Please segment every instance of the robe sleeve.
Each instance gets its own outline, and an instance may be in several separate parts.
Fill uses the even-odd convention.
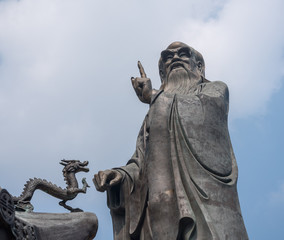
[[[225,177],[224,178],[216,175],[215,177],[216,177],[220,180],[225,182],[229,181],[228,185],[233,185],[236,183],[238,174],[238,170],[235,157],[230,139],[227,123],[228,118],[229,106],[229,92],[228,87],[225,82],[219,81],[212,81],[214,82],[209,82],[202,84],[201,88],[198,95],[200,100],[204,106],[205,104],[206,106],[206,102],[210,104],[215,104],[214,110],[215,109],[222,109],[222,111],[226,114],[219,114],[225,119],[226,123],[224,127],[227,137],[225,138],[229,139],[225,142],[228,146],[227,149],[229,149],[228,154],[228,156],[231,160],[231,170],[229,175]]]

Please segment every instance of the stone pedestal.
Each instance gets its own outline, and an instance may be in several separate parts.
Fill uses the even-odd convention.
[[[46,240],[52,240],[56,239],[73,240],[75,239],[86,240],[94,239],[97,231],[98,225],[98,221],[96,215],[92,213],[86,212],[62,213],[36,213],[16,212],[16,219],[21,227],[21,223],[26,223],[29,229],[29,226],[33,228],[34,234],[37,238],[35,239]]]

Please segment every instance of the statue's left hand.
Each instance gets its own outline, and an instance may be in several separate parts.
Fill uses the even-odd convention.
[[[139,99],[144,103],[148,103],[148,105],[151,101],[152,93],[152,87],[151,80],[148,78],[147,77],[143,67],[139,60],[138,62],[138,66],[140,73],[141,77],[135,77],[137,78],[132,77],[131,80],[133,87]]]

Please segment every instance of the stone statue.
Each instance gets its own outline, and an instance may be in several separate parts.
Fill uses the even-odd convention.
[[[93,181],[98,191],[107,191],[107,202],[111,212],[114,228],[114,240],[169,240],[216,239],[244,240],[248,238],[241,213],[236,186],[238,173],[237,166],[229,136],[227,122],[229,102],[229,96],[228,89],[225,83],[219,81],[211,82],[205,79],[205,67],[202,55],[191,47],[181,42],[173,42],[166,50],[162,51],[159,63],[159,71],[162,83],[159,91],[153,89],[140,62],[138,62],[141,77],[131,79],[135,91],[141,101],[150,105],[149,111],[145,118],[138,136],[136,150],[126,166],[98,172],[94,177]]]

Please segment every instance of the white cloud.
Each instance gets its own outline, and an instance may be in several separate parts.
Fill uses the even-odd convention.
[[[284,32],[280,24],[284,21],[283,13],[284,9],[284,2],[280,0],[265,1],[249,0],[232,0],[227,2],[219,12],[216,18],[210,18],[206,21],[199,19],[188,19],[187,23],[181,26],[177,32],[182,40],[193,46],[202,53],[203,53],[207,67],[207,76],[209,80],[220,80],[225,82],[230,86],[231,104],[231,116],[234,118],[241,118],[265,112],[266,106],[273,93],[281,87],[284,74]]]

